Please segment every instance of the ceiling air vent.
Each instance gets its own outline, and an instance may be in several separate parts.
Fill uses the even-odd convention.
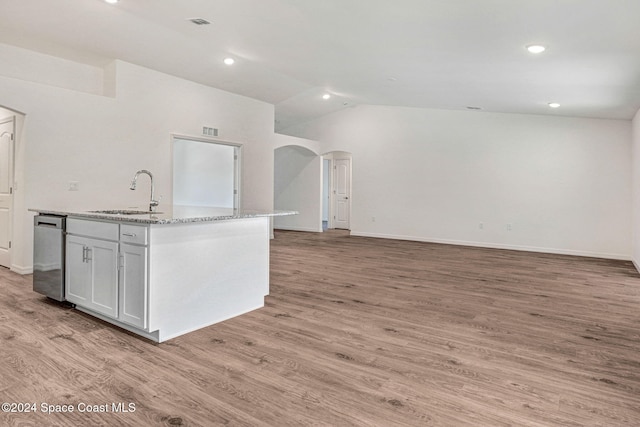
[[[200,18],[191,18],[193,19],[189,19],[189,21],[197,25],[209,25],[210,23],[210,22],[204,19]]]

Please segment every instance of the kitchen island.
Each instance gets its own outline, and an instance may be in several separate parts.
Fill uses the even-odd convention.
[[[264,306],[264,298],[269,292],[269,261],[270,217],[297,214],[293,211],[265,212],[220,208],[173,206],[158,209],[159,213],[130,210],[72,211],[30,209],[38,213],[67,216],[66,251],[65,298],[82,311],[157,342],[161,342]]]

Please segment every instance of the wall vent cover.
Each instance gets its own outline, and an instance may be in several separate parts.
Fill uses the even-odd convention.
[[[197,25],[209,25],[210,23],[210,22],[204,19],[200,18],[193,18],[188,20],[191,22]]]
[[[218,130],[217,128],[207,127],[203,127],[202,134],[208,136],[218,136]]]

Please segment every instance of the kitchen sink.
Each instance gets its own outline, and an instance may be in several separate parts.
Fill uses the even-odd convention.
[[[116,215],[134,215],[155,214],[162,214],[162,212],[155,212],[140,210],[97,210],[95,211],[88,211],[91,213],[96,213]]]

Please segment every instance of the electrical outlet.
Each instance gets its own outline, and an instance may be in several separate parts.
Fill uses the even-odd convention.
[[[507,231],[512,231],[512,225],[511,223],[507,223],[506,227]]]
[[[376,222],[376,217],[374,216],[371,217],[371,222]]]
[[[77,181],[69,181],[68,186],[68,191],[79,191],[79,182]]]
[[[481,222],[479,224],[479,229],[482,230],[484,229],[484,224],[485,223]]]

